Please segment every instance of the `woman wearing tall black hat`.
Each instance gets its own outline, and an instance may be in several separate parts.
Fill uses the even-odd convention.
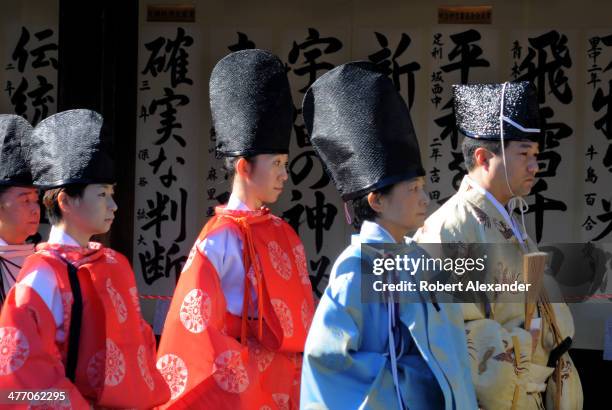
[[[82,109],[66,111],[51,116],[37,124],[26,143],[34,184],[45,189],[44,202],[52,228],[48,241],[38,245],[36,253],[28,258],[21,270],[17,283],[8,296],[0,317],[0,388],[3,392],[26,390],[33,392],[23,401],[16,401],[14,408],[28,408],[52,404],[58,408],[88,409],[92,406],[111,408],[150,408],[169,400],[169,390],[155,367],[155,340],[151,329],[141,316],[138,293],[133,272],[127,259],[117,252],[89,240],[93,235],[106,233],[110,229],[117,206],[113,200],[114,176],[108,142],[102,132],[103,119],[98,113]]]
[[[415,303],[395,303],[393,297],[382,303],[362,303],[362,244],[404,243],[406,234],[422,225],[429,200],[423,190],[425,172],[421,164],[420,152],[408,109],[391,81],[368,62],[355,62],[340,66],[320,77],[307,92],[303,104],[304,118],[313,146],[323,161],[343,199],[352,202],[359,233],[352,236],[351,243],[338,258],[333,267],[329,283],[317,308],[305,348],[302,378],[301,400],[303,409],[476,409],[477,405],[473,386],[470,379],[469,365],[460,308],[456,305],[419,302]]]
[[[160,345],[158,365],[173,392],[169,407],[215,409],[297,409],[299,405],[299,384],[302,352],[314,308],[312,293],[303,245],[293,229],[264,206],[277,200],[287,179],[288,150],[293,120],[293,105],[284,65],[277,57],[263,50],[245,50],[230,54],[217,63],[210,78],[210,104],[217,140],[217,153],[226,159],[227,167],[233,175],[232,191],[228,204],[216,208],[214,217],[209,220],[197,239],[180,277],[166,320]]]

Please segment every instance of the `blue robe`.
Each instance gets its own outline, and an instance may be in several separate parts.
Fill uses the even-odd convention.
[[[454,304],[410,303],[398,304],[400,327],[405,334],[403,352],[397,361],[397,389],[393,376],[389,345],[389,309],[386,303],[361,303],[361,243],[390,243],[394,241],[390,234],[377,224],[365,221],[359,235],[352,235],[351,245],[344,250],[333,266],[329,284],[317,308],[306,343],[303,364],[301,390],[301,409],[400,409],[399,400],[403,402],[403,408],[412,410],[427,409],[477,409],[476,397],[472,383],[461,308]]]

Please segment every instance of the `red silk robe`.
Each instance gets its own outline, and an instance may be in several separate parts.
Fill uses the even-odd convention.
[[[66,339],[64,343],[56,341],[56,324],[51,312],[37,292],[26,285],[17,283],[8,296],[0,316],[0,390],[17,390],[31,389],[39,391],[57,389],[66,391],[68,400],[64,403],[40,402],[42,408],[89,409],[91,404],[96,408],[150,408],[166,402],[170,397],[168,389],[155,366],[155,340],[151,329],[141,317],[138,293],[132,269],[124,256],[97,243],[91,243],[89,248],[47,244],[40,244],[37,252],[26,260],[17,281],[45,262],[55,273],[63,305],[63,329]],[[66,377],[65,370],[73,295],[70,288],[67,266],[60,256],[76,266],[82,294],[83,306],[78,358],[74,384]],[[29,403],[22,403],[12,408],[26,408]]]
[[[172,400],[166,405],[174,409],[260,409],[264,410],[279,409],[286,410],[299,408],[299,397],[302,353],[314,310],[312,292],[303,246],[291,226],[265,209],[254,211],[227,210],[218,206],[215,215],[204,227],[191,251],[176,288],[166,320],[158,354],[157,366],[171,388]],[[221,229],[234,229],[243,242],[243,260],[246,274],[242,317],[236,316],[226,311],[226,303],[217,271],[198,245],[209,235]]]

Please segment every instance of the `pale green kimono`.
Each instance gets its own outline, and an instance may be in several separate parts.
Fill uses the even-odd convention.
[[[462,304],[473,378],[479,404],[483,409],[492,410],[511,409],[514,401],[514,409],[544,409],[543,395],[545,395],[545,408],[552,410],[557,387],[553,375],[554,368],[547,367],[549,353],[557,344],[553,337],[551,323],[543,317],[540,330],[534,329],[529,331],[524,329],[525,307],[520,303],[496,303],[492,302],[488,314],[483,304],[467,303]],[[515,219],[510,222],[507,212],[501,211],[487,195],[485,191],[466,176],[462,182],[459,191],[425,221],[424,226],[416,233],[415,238],[419,243],[507,243],[516,245],[516,256],[507,258],[498,268],[497,272],[503,281],[508,282],[516,280],[522,281],[522,254],[537,251],[537,246],[527,236]],[[562,392],[560,409],[581,409],[583,401],[582,389],[577,371],[568,354],[563,354],[561,377]],[[551,303],[562,338],[574,336],[573,320],[567,305],[560,303]],[[520,359],[517,364],[514,353],[520,350]],[[525,240],[520,242],[515,232]],[[516,350],[514,342],[519,342]]]

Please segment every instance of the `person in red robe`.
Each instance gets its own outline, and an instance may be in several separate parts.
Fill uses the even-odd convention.
[[[90,240],[91,236],[105,233],[110,229],[117,207],[113,199],[113,167],[102,131],[103,118],[90,110],[69,110],[54,115],[38,123],[26,144],[31,154],[30,162],[35,185],[46,188],[44,202],[49,220],[53,225],[48,242],[37,245],[37,252],[26,259],[15,286],[9,293],[0,317],[0,393],[9,396],[0,398],[12,408],[64,408],[68,409],[113,408],[150,408],[165,403],[170,397],[169,390],[155,366],[155,340],[151,329],[141,316],[138,293],[133,272],[127,259],[119,253]],[[32,393],[24,398],[14,393],[25,390]]]
[[[275,56],[263,50],[243,50],[228,55],[214,67],[210,82],[211,110],[217,137],[216,153],[226,158],[226,167],[234,176],[231,196],[226,206],[219,206],[198,237],[185,264],[172,299],[159,346],[157,366],[170,387],[172,399],[165,407],[175,409],[298,409],[302,355],[314,308],[313,296],[302,243],[290,226],[263,206],[276,201],[287,179],[288,150],[293,119],[293,106],[288,82],[283,63]]]

